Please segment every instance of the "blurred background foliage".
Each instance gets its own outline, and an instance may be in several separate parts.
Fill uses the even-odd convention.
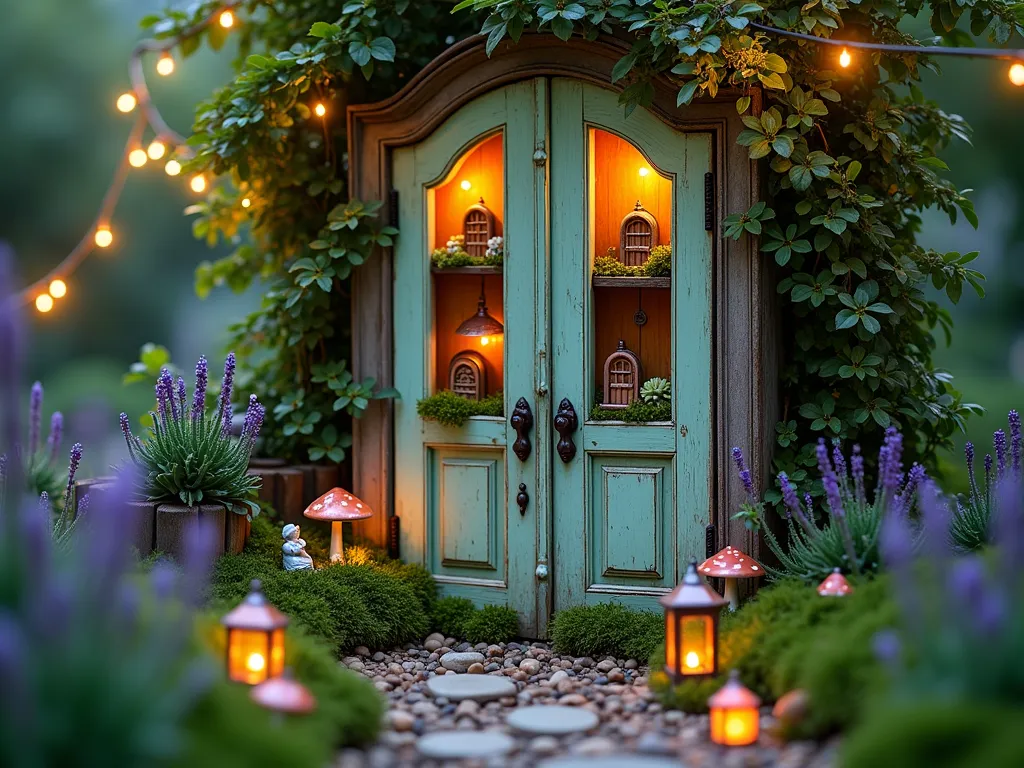
[[[89,228],[130,129],[131,119],[116,113],[113,100],[128,86],[127,60],[139,36],[138,19],[168,4],[163,0],[36,0],[6,6],[0,37],[0,234],[15,246],[22,283],[37,279],[59,262]],[[69,296],[48,316],[31,312],[27,358],[28,375],[45,383],[48,406],[66,412],[69,437],[87,441],[86,473],[99,473],[120,456],[114,440],[109,451],[99,447],[99,436],[116,433],[116,412],[142,413],[151,406],[152,394],[143,384],[123,387],[122,376],[147,340],[168,346],[176,362],[223,355],[227,326],[257,304],[257,290],[241,297],[221,288],[201,302],[193,291],[193,271],[200,261],[222,255],[193,239],[184,208],[194,199],[184,179],[168,179],[157,162],[133,173],[114,218],[115,246],[92,256],[69,282]],[[941,250],[981,251],[976,266],[989,277],[984,301],[968,290],[952,312],[957,324],[951,347],[941,344],[935,360],[953,374],[967,401],[982,403],[989,412],[970,421],[969,434],[982,452],[989,449],[992,430],[1004,424],[1007,409],[1024,406],[1024,275],[1018,264],[1024,250],[1024,219],[1016,215],[1024,195],[1024,155],[1018,151],[1020,126],[1024,117],[1024,90],[1009,85],[1004,63],[944,60],[942,74],[928,77],[925,91],[947,110],[963,115],[974,128],[973,147],[960,143],[944,154],[956,185],[973,188],[981,227],[975,232],[964,220],[951,228],[944,216],[930,217],[921,244]],[[186,134],[191,126],[194,106],[231,77],[232,40],[217,55],[205,50],[181,62],[171,78],[149,77],[154,96],[171,125]],[[905,28],[922,39],[930,34],[924,22],[910,19]],[[963,462],[949,461],[951,484],[958,488],[964,481],[955,474]]]

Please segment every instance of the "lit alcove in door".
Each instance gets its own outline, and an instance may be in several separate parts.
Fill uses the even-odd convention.
[[[434,391],[451,390],[464,397],[478,401],[502,391],[504,374],[503,240],[504,198],[503,157],[503,134],[496,133],[479,141],[461,155],[443,181],[428,189],[428,216],[434,314]]]
[[[589,241],[592,255],[593,378],[595,397],[591,417],[603,420],[671,421],[672,321],[671,300],[673,185],[634,145],[614,133],[593,127],[588,130]]]

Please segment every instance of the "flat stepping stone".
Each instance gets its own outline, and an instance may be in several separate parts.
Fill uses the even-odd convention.
[[[682,768],[683,764],[677,760],[667,758],[647,756],[631,753],[615,754],[597,757],[585,756],[572,756],[549,759],[538,764],[536,768],[623,768],[627,766],[631,768]]]
[[[517,696],[517,686],[507,678],[490,675],[444,675],[431,678],[427,681],[427,689],[436,697],[443,697],[453,701],[468,699],[479,701],[487,701],[509,696]]]
[[[489,758],[506,754],[514,749],[515,743],[511,736],[495,731],[444,731],[425,735],[417,741],[417,748],[424,757],[444,760]]]
[[[484,663],[485,659],[482,653],[469,651],[461,653],[452,652],[448,653],[441,657],[440,663],[443,668],[460,673],[466,673],[471,665],[475,663]]]
[[[564,735],[587,731],[598,725],[599,719],[597,715],[589,710],[577,707],[554,705],[541,705],[519,708],[509,714],[506,721],[509,725],[521,731],[537,735]]]

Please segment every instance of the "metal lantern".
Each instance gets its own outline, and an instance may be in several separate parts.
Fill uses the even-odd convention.
[[[481,292],[476,313],[462,322],[455,331],[457,335],[488,338],[494,336],[502,335],[504,331],[503,324],[489,314],[486,304],[483,281],[481,278]]]
[[[255,685],[282,675],[285,658],[285,628],[289,622],[288,617],[268,602],[262,591],[260,580],[252,580],[249,593],[241,604],[224,616],[221,623],[227,630],[227,671],[230,680],[251,685]]]
[[[752,692],[739,682],[737,670],[733,670],[726,685],[708,699],[710,715],[710,736],[713,743],[726,746],[744,746],[752,744],[757,741],[759,733],[759,713],[760,699]]]
[[[717,673],[718,633],[719,614],[727,601],[710,588],[698,573],[696,562],[691,562],[687,569],[682,582],[668,595],[659,601],[665,610],[665,641],[666,657],[665,672],[675,681],[689,678],[711,676]]]

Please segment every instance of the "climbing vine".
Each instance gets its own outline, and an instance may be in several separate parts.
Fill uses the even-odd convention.
[[[926,207],[977,224],[972,202],[941,173],[948,169],[938,154],[954,139],[968,140],[969,127],[924,97],[918,86],[922,70],[937,70],[938,62],[915,54],[858,52],[852,66],[840,70],[831,48],[753,30],[752,21],[819,36],[913,44],[898,22],[926,11],[934,33],[950,46],[983,36],[1001,45],[1021,32],[1024,4],[987,0],[877,0],[810,0],[805,3],[733,0],[691,4],[661,0],[467,0],[455,6],[397,1],[251,0],[238,77],[197,112],[191,167],[222,175],[228,180],[197,207],[196,235],[239,243],[233,254],[198,270],[199,293],[221,284],[243,289],[258,277],[272,282],[263,308],[235,329],[254,382],[247,384],[265,400],[280,401],[279,450],[298,454],[320,443],[329,424],[344,438],[333,407],[357,413],[376,392],[371,381],[326,388],[324,364],[344,372],[348,275],[395,234],[375,220],[373,204],[349,201],[344,180],[344,104],[384,98],[452,41],[481,30],[490,49],[535,27],[565,41],[572,35],[629,34],[634,43],[611,74],[626,112],[651,102],[655,77],[667,77],[678,86],[678,108],[728,87],[746,128],[737,139],[765,167],[765,199],[746,211],[731,211],[722,224],[727,238],[757,237],[764,259],[775,263],[786,341],[775,461],[795,483],[809,484],[804,468],[814,464],[813,446],[819,436],[863,443],[863,454],[873,456],[886,426],[898,425],[908,441],[909,458],[929,463],[974,409],[931,362],[937,336],[950,339],[950,312],[924,292],[929,284],[955,304],[966,286],[983,296],[982,275],[970,266],[977,254],[929,251],[915,242]],[[158,20],[168,34],[190,18]],[[762,91],[760,112],[752,112],[754,88]],[[310,112],[318,101],[328,108],[323,120]],[[302,427],[288,436],[283,430],[293,421]],[[970,35],[957,26],[969,18]]]

